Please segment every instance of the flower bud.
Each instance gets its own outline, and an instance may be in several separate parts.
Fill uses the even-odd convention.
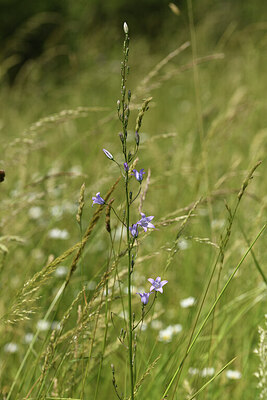
[[[111,160],[113,160],[113,156],[108,150],[104,149],[103,150],[103,151],[107,157]]]
[[[120,131],[119,135],[121,142],[124,143],[124,138],[122,133]]]
[[[125,21],[123,25],[123,29],[126,35],[127,33],[128,35],[129,30],[128,26],[126,22]]]

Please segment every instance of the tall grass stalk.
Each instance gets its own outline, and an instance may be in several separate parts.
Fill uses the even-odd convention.
[[[125,189],[126,211],[126,220],[127,240],[128,262],[128,344],[129,360],[129,364],[131,399],[134,400],[134,381],[133,358],[133,338],[132,315],[132,304],[131,283],[132,269],[131,250],[132,248],[130,238],[130,218],[129,187],[129,180],[128,169],[125,172]],[[124,42],[123,49],[124,58],[122,63],[121,72],[122,77],[121,84],[121,109],[122,111],[120,120],[121,119],[123,134],[123,150],[125,163],[129,163],[129,158],[127,152],[127,132],[128,120],[130,111],[129,107],[130,97],[130,92],[128,92],[128,105],[126,102],[126,86],[127,76],[129,69],[128,65],[129,43],[128,27],[126,23],[124,25],[125,38]]]

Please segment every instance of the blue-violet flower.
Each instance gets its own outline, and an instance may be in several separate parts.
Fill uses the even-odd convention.
[[[153,290],[158,291],[162,293],[163,293],[163,291],[162,287],[167,283],[169,282],[166,280],[161,281],[161,277],[157,277],[155,280],[151,278],[148,279],[148,280],[151,284],[152,285],[150,289],[150,293]]]
[[[144,213],[141,213],[141,217],[143,218],[136,223],[139,225],[143,228],[146,233],[147,231],[147,229],[150,228],[155,228],[155,226],[150,222],[154,217],[155,216],[150,216],[146,217]]]
[[[132,224],[131,228],[130,226],[129,229],[133,237],[136,238],[138,237],[138,225],[136,224]]]
[[[129,167],[126,161],[123,165],[124,165],[124,169],[126,173],[129,169]]]
[[[105,204],[105,200],[100,196],[100,192],[98,192],[95,197],[92,197],[93,202],[92,207],[95,203],[96,204],[102,205]]]
[[[134,175],[138,182],[141,183],[143,179],[143,175],[145,174],[144,169],[141,169],[139,172],[135,169],[133,169],[133,174],[131,175]]]
[[[148,293],[137,293],[135,294],[139,294],[141,298],[141,302],[145,305],[148,303],[150,294],[152,293],[150,292]]]

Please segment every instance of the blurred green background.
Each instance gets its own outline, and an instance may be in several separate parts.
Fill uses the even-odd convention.
[[[133,96],[128,143],[134,143],[135,118],[144,97],[154,96],[140,132],[141,140],[138,168],[152,169],[151,180],[143,211],[152,216],[158,229],[141,241],[134,284],[139,289],[154,272],[170,281],[156,311],[164,327],[182,323],[183,333],[170,343],[158,343],[153,349],[159,333],[149,329],[141,334],[146,338],[140,345],[140,371],[150,355],[164,354],[147,387],[143,387],[141,396],[155,398],[165,388],[184,349],[196,310],[181,310],[180,299],[193,296],[199,301],[210,272],[222,235],[227,225],[226,201],[232,208],[241,184],[249,169],[259,160],[263,160],[242,201],[226,252],[221,281],[222,285],[247,248],[242,229],[250,242],[256,236],[266,217],[266,172],[267,114],[266,110],[267,8],[263,1],[200,0],[193,3],[199,83],[193,75],[192,46],[187,46],[175,56],[173,52],[191,38],[186,1],[171,2],[161,0],[125,1],[121,0],[99,1],[61,0],[29,1],[0,0],[0,56],[1,108],[0,127],[1,143],[0,168],[6,170],[6,180],[1,184],[0,233],[2,237],[0,251],[1,292],[0,307],[1,315],[9,311],[22,285],[51,260],[80,240],[80,233],[75,218],[81,184],[86,183],[86,199],[83,224],[84,230],[92,216],[91,197],[97,192],[106,193],[118,175],[118,170],[101,152],[105,147],[121,162],[121,142],[118,137],[121,127],[116,114],[116,104],[120,94],[120,63],[122,59],[123,22],[127,21],[130,33],[130,72],[128,84]],[[257,391],[253,374],[259,367],[253,351],[258,341],[257,326],[263,324],[266,294],[263,280],[252,258],[248,257],[220,305],[210,362],[217,370],[232,357],[239,356],[232,368],[242,371],[243,377],[237,384],[221,376],[216,382],[213,390],[199,398],[214,399],[229,398],[254,399]],[[64,277],[53,273],[40,289],[35,312],[29,319],[1,327],[0,381],[2,394],[10,387],[27,347],[23,339],[26,332],[34,332],[38,323],[43,317]],[[94,231],[73,279],[53,317],[58,322],[82,285],[86,286],[89,298],[105,267],[109,245],[103,218]],[[162,275],[181,222],[159,223],[186,214],[189,205],[201,197],[209,197],[210,206],[204,200],[183,233],[179,250],[166,276]],[[188,377],[188,367],[207,368],[210,325],[208,325],[185,370],[185,376],[196,389],[203,383],[202,377]],[[115,361],[123,370],[125,363],[119,349],[111,351],[105,362],[99,398],[104,398],[110,391],[110,363]],[[69,371],[67,359],[64,381],[78,382],[72,393],[75,397],[81,374],[80,363],[75,371]],[[38,376],[39,363],[34,377],[25,377],[16,395],[26,396]],[[262,266],[267,250],[262,239],[255,249],[256,261]],[[40,355],[49,338],[47,331],[39,336],[36,347]],[[18,343],[19,351],[14,354],[6,354],[3,349],[8,342]],[[123,185],[118,185],[114,206],[121,212],[119,205],[123,199]],[[96,376],[97,369],[91,373],[86,394],[91,398]],[[214,301],[216,279],[205,307],[205,313]],[[110,327],[109,345],[116,339],[118,327]],[[202,138],[197,109],[198,101],[201,106]],[[77,314],[71,316],[70,327],[76,326]],[[139,299],[134,299],[135,312],[140,312]],[[133,223],[138,217],[137,205],[132,212]],[[93,357],[97,364],[99,358],[99,345]],[[184,396],[189,393],[183,386],[178,395]],[[59,229],[62,237],[55,237],[54,229]],[[64,390],[63,377],[61,396],[69,396]],[[67,269],[72,261],[68,260],[62,266]],[[119,312],[117,302],[113,307]]]

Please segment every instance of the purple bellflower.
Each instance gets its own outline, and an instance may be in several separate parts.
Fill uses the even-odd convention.
[[[113,160],[113,156],[108,150],[104,149],[103,150],[104,154],[111,160]]]
[[[148,293],[136,293],[136,294],[140,295],[141,299],[141,302],[144,304],[142,305],[146,305],[148,303],[150,294],[152,293],[150,292]]]
[[[147,229],[150,228],[155,228],[155,226],[150,222],[154,217],[155,216],[150,216],[146,217],[144,213],[141,213],[141,217],[142,217],[137,223],[137,225],[139,225],[143,228],[146,233],[147,231]]]
[[[138,237],[138,225],[136,224],[132,224],[131,228],[130,226],[129,229],[133,237],[136,238]]]
[[[95,203],[96,204],[102,205],[105,204],[105,200],[100,196],[100,192],[98,192],[95,197],[92,197],[93,202],[92,207]]]
[[[131,175],[134,175],[138,182],[141,183],[143,179],[143,175],[145,174],[144,169],[141,169],[139,172],[135,169],[133,169],[133,174]]]
[[[129,167],[126,161],[123,165],[124,165],[124,169],[126,173],[129,169]]]
[[[163,293],[163,291],[162,287],[167,283],[169,282],[166,280],[161,281],[161,277],[157,277],[155,280],[151,278],[148,279],[148,280],[151,284],[152,285],[150,289],[150,293],[153,290],[158,291],[162,293]]]

